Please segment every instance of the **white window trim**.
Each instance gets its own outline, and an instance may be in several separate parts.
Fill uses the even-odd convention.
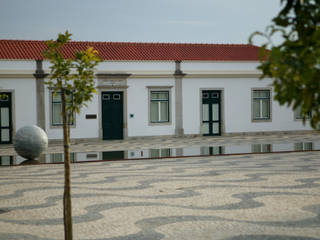
[[[52,120],[53,115],[53,111],[52,96],[54,92],[53,90],[49,89],[49,102],[50,108],[49,106],[50,110],[49,114],[50,122],[50,128],[53,129],[58,129],[63,128],[63,125],[54,125]],[[74,113],[73,125],[69,125],[71,129],[72,128],[76,128],[76,113]]]
[[[3,93],[7,93],[5,92],[11,93],[11,121],[12,127],[11,138],[12,142],[15,135],[16,129],[16,107],[15,90],[13,89],[7,89],[3,88],[1,89],[0,90],[0,94]]]
[[[272,88],[251,88],[251,121],[254,122],[272,122]],[[253,94],[256,90],[260,91],[264,91],[268,90],[270,94],[269,97],[269,119],[254,119],[253,109],[254,111],[253,104]],[[262,110],[261,105],[260,107],[260,111],[263,111]],[[262,104],[261,101],[260,104]],[[260,112],[261,115],[262,112]]]
[[[51,153],[50,156],[50,163],[63,163],[64,161],[64,153],[55,153]],[[76,161],[76,157],[78,155],[74,152],[70,152],[70,159],[71,163],[77,162]],[[61,154],[62,160],[63,161],[55,161],[55,156],[59,154],[59,155]]]
[[[251,147],[251,152],[254,153],[272,153],[273,151],[273,145],[271,144],[262,144],[256,143],[258,144],[252,144]],[[268,150],[270,151],[263,151],[263,147],[266,146],[271,149]],[[255,146],[258,146],[259,148],[259,150],[258,151],[254,151]]]
[[[168,125],[172,125],[172,91],[171,91],[173,86],[146,86],[148,89],[148,125],[151,126],[159,126]],[[168,120],[170,121],[156,122],[151,122],[151,117],[150,119],[151,110],[150,112],[151,106],[151,92],[162,92],[160,91],[164,91],[168,92],[168,104],[169,116],[168,114],[169,119]]]
[[[156,158],[170,158],[172,155],[172,149],[171,149],[165,148],[167,149],[149,149],[149,157]],[[152,151],[153,151],[155,150],[159,151],[159,156],[153,157],[152,156]],[[163,155],[163,154],[162,150],[169,151],[169,155],[167,156],[168,155]]]

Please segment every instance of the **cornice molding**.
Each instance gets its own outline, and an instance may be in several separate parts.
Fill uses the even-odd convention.
[[[128,73],[97,73],[96,76],[97,79],[121,79],[154,78],[174,78],[178,77],[185,78],[241,78],[258,78],[263,74],[259,71],[255,70],[256,71],[187,71],[182,74],[178,74],[178,75],[173,72],[145,71],[140,71]],[[37,74],[34,72],[27,70],[0,70],[0,78],[35,78]],[[39,74],[40,79],[41,78],[50,76],[50,74],[44,72]]]
[[[132,74],[130,77],[130,79],[145,78],[174,78],[174,74]]]
[[[171,85],[167,85],[169,86],[146,86],[146,88],[151,89],[164,89],[173,88],[173,86]]]
[[[215,78],[258,78],[263,74],[259,71],[195,71],[191,72],[185,72],[182,74],[168,73],[164,73],[154,72],[156,73],[147,72],[131,73],[133,74],[129,77],[132,78],[183,78]]]
[[[132,75],[129,73],[103,73],[99,72],[101,73],[97,73],[94,75],[98,78],[96,79],[126,79],[130,77]]]
[[[98,86],[95,88],[100,89],[126,89],[130,86],[118,85],[111,85],[109,86]]]
[[[262,73],[259,71],[218,71],[210,72],[208,71],[198,72],[193,71],[195,72],[186,72],[186,74],[185,78],[257,78],[261,77]]]
[[[31,71],[27,71],[11,70],[0,70],[0,78],[34,78],[33,74],[35,73]]]

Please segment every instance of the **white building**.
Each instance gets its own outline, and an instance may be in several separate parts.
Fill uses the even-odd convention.
[[[258,64],[258,47],[247,45],[144,43],[77,42],[72,42],[65,47],[65,56],[71,56],[75,49],[85,49],[89,46],[93,46],[104,60],[97,68],[96,83],[98,94],[94,96],[93,101],[77,115],[71,127],[71,139],[119,139],[131,137],[158,136],[217,135],[287,131],[297,131],[312,130],[308,123],[304,126],[300,117],[289,108],[279,105],[273,98],[272,79],[259,80],[260,73],[256,68]],[[43,83],[49,72],[49,62],[43,59],[41,54],[46,47],[43,41],[0,40],[0,86],[2,92],[7,93],[8,98],[0,100],[0,143],[10,143],[16,130],[23,126],[35,124],[41,127],[47,132],[49,139],[62,139],[59,95],[53,96],[49,88]]]

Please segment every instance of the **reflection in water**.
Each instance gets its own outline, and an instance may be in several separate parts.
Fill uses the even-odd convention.
[[[252,153],[270,153],[272,148],[271,144],[253,144],[252,147]]]
[[[172,156],[172,152],[171,149],[150,149],[150,157],[153,158],[159,158],[168,157]]]
[[[123,151],[110,151],[108,152],[102,152],[102,160],[121,160],[125,158],[125,152]]]
[[[313,146],[312,142],[302,142],[300,143],[295,143],[294,146],[294,150],[297,151],[304,151],[313,150]]]
[[[201,147],[201,155],[220,155],[224,154],[224,147],[222,146],[216,146],[212,147],[212,146],[210,147]]]
[[[85,152],[71,153],[71,162],[81,162],[117,160],[143,159],[162,158],[172,157],[205,156],[210,156],[230,154],[266,153],[275,152],[301,151],[320,150],[320,142],[300,142],[298,143],[263,144],[252,144],[217,146],[196,146],[181,148],[148,149],[144,149],[124,151],[115,151],[93,152]],[[38,159],[37,163],[63,163],[64,159],[64,153],[52,153],[50,154],[44,154]],[[19,156],[0,156],[0,166],[7,166],[31,163]]]
[[[19,165],[35,165],[40,164],[40,161],[33,159],[32,160],[28,159],[30,160],[26,160],[20,163]]]
[[[50,163],[60,163],[64,162],[64,154],[62,153],[53,153],[51,154],[50,155]],[[75,160],[75,153],[70,153],[70,159],[71,163],[77,162]]]
[[[13,165],[13,156],[0,156],[0,165],[3,166],[8,166]]]

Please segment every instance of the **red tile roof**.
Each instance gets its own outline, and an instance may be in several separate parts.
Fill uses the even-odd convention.
[[[100,57],[105,60],[177,60],[213,61],[247,61],[258,60],[258,51],[259,47],[246,44],[199,44],[177,43],[141,43],[119,42],[80,42],[74,41],[65,45],[63,52],[66,57],[72,57],[75,50],[84,50],[90,46],[97,50],[98,50]],[[13,59],[28,60],[43,59],[42,53],[46,48],[45,41],[13,40],[0,40],[0,59]]]

